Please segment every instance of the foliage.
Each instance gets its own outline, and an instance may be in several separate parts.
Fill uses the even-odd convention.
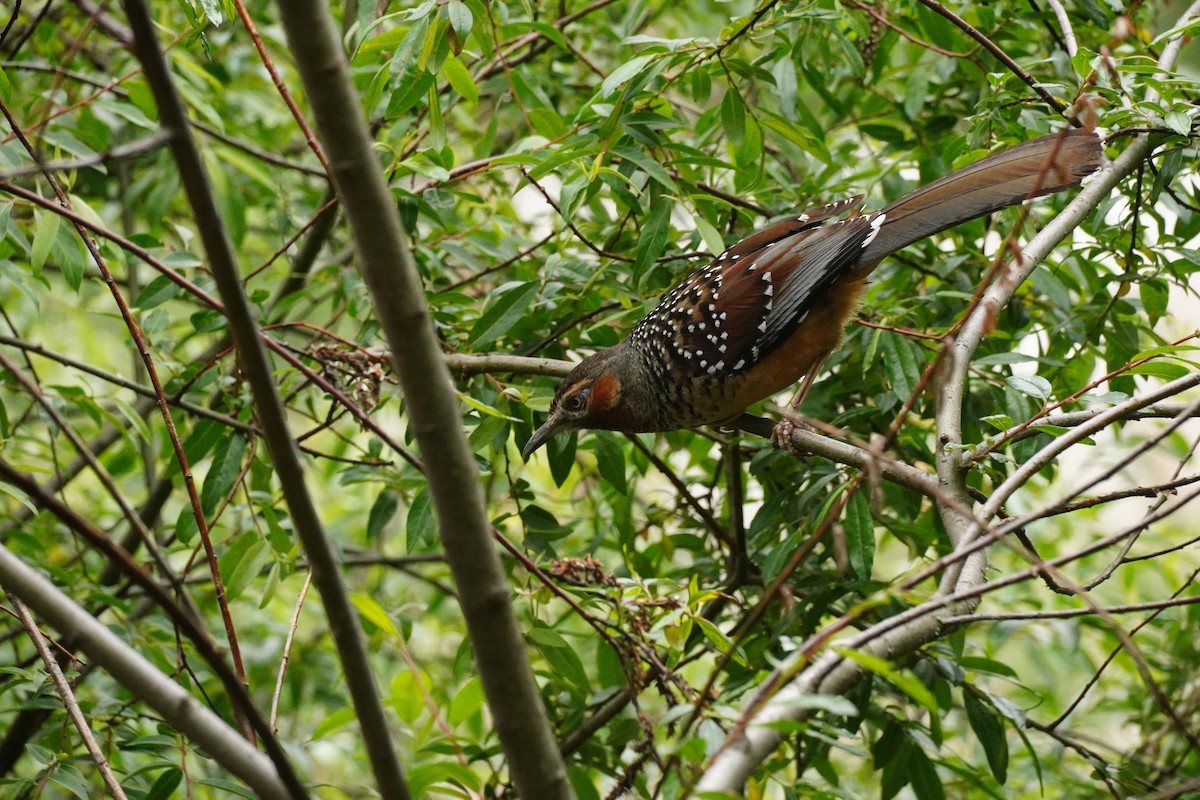
[[[354,2],[335,7],[355,82],[446,354],[571,359],[617,342],[682,275],[770,218],[866,190],[872,208],[997,148],[1064,126],[1064,115],[936,9],[937,3],[775,2],[488,4],[475,0],[428,1],[409,7]],[[0,143],[0,460],[126,548],[229,651],[234,630],[251,695],[273,724],[314,797],[366,796],[365,751],[318,595],[304,595],[308,568],[265,445],[174,161],[156,134],[158,113],[117,9],[20,8],[4,41],[0,92],[12,129]],[[518,453],[554,396],[553,368],[466,367],[454,361],[465,430],[493,525],[522,555],[505,562],[529,657],[578,797],[684,797],[772,680],[784,683],[809,664],[796,653],[831,653],[843,631],[864,630],[933,598],[953,551],[936,498],[823,457],[798,458],[752,436],[698,430],[629,438],[601,431],[556,441],[526,465]],[[807,714],[777,723],[785,742],[755,770],[746,793],[764,797],[1060,797],[1151,794],[1200,773],[1195,605],[1187,605],[1200,562],[1182,511],[1195,494],[1194,429],[1172,419],[1183,407],[1159,404],[1119,419],[1042,464],[1003,505],[1037,553],[1009,536],[992,548],[980,617],[893,661],[842,649],[866,675],[846,694],[802,697]],[[156,4],[154,15],[265,337],[276,344],[274,371],[327,533],[340,553],[413,796],[496,797],[510,780],[441,550],[430,494],[373,306],[320,161],[264,66],[235,3]],[[1196,152],[1190,138],[1196,82],[1153,67],[1174,19],[1156,19],[1151,4],[1073,3],[1074,56],[1050,2],[951,5],[1056,100],[1109,133],[1110,157],[1149,130],[1156,150],[996,312],[971,365],[957,448],[978,501],[1097,413],[1195,374]],[[945,357],[985,281],[1003,281],[1029,236],[1072,199],[1065,195],[969,224],[909,248],[877,269],[864,306],[801,409],[827,433],[931,474],[943,458],[936,418]],[[0,541],[189,692],[236,725],[235,706],[201,650],[162,605],[38,495],[6,478]],[[130,797],[215,797],[249,790],[66,639],[57,651],[101,750]],[[102,791],[101,775],[15,616],[0,674],[0,781],[11,796],[86,797]],[[180,466],[138,351],[103,275],[16,130],[62,184],[141,331],[189,467]],[[272,4],[245,7],[303,118],[309,112]],[[738,571],[736,542],[743,537],[754,568]],[[196,479],[197,503],[189,502],[184,470]],[[151,554],[131,516],[154,534]]]

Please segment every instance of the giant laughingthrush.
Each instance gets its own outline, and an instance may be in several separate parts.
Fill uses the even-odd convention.
[[[732,422],[750,405],[784,389],[817,368],[840,341],[845,322],[856,309],[870,273],[883,258],[932,234],[1026,200],[1075,187],[1103,163],[1103,144],[1093,132],[1075,129],[1035,139],[992,155],[918,189],[878,211],[860,214],[861,195],[793,215],[741,240],[668,293],[621,344],[596,352],[576,365],[557,390],[546,422],[534,432],[522,451],[525,458],[561,431],[582,428],[637,432],[663,431]]]

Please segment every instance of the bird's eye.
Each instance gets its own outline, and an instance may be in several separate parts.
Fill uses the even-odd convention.
[[[580,394],[576,394],[569,397],[565,402],[565,409],[569,412],[575,413],[583,411],[586,406],[586,399]]]

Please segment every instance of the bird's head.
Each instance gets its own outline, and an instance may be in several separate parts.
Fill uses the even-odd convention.
[[[560,433],[582,428],[618,430],[636,429],[630,427],[633,422],[626,381],[622,378],[618,348],[614,347],[593,354],[576,365],[560,385],[551,404],[546,422],[535,431],[522,450],[522,456],[527,460],[533,452]]]

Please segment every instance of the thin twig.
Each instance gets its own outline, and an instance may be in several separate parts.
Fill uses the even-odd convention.
[[[948,20],[981,45],[1015,75],[1025,83],[1059,114],[1066,114],[1068,107],[1052,95],[1034,78],[988,37],[936,0],[918,0],[924,5]]]
[[[306,572],[305,580],[298,595],[288,629],[288,633],[282,650],[275,689],[273,694],[269,722],[272,730],[277,730],[277,717],[280,698],[295,635],[298,626],[300,614],[313,579],[313,573],[310,567]]]
[[[213,578],[213,587],[221,614],[235,670],[241,682],[246,685],[246,674],[215,551],[189,461],[175,425],[171,410],[149,347],[133,314],[96,243],[85,226],[76,224],[76,231],[89,253],[93,262],[100,271],[140,356],[156,397],[166,431],[182,474],[201,541],[205,548]],[[31,158],[40,163],[41,159],[6,105],[0,100],[0,111],[8,121],[11,129]],[[52,171],[46,170],[43,174],[63,210],[70,210],[70,200]],[[252,740],[254,734],[253,727],[239,706],[235,706],[245,735]],[[145,539],[152,542],[148,534]]]
[[[293,117],[299,130],[304,134],[306,142],[324,168],[327,175],[330,171],[330,167],[324,152],[294,99],[290,90],[276,68],[243,1],[233,0],[233,4],[257,51],[272,81]]]
[[[1100,609],[1086,608],[1028,612],[979,613],[947,617],[946,624],[953,625],[987,621],[1010,621],[1052,619],[1065,619],[1095,615],[1099,613],[1120,614],[1151,610],[1158,610],[1200,603],[1200,595],[1147,602],[1104,607]]]
[[[56,352],[41,344],[28,341],[0,333],[0,344],[18,348],[24,351],[35,354],[96,377],[106,382],[130,391],[144,397],[157,399],[153,389],[119,375],[105,371],[99,368],[64,354]],[[256,427],[228,415],[174,396],[168,399],[169,403],[193,415],[215,421],[232,429],[248,435],[260,435]]]
[[[91,731],[88,721],[78,703],[70,684],[67,680],[58,661],[50,651],[32,614],[22,601],[16,595],[10,595],[10,599],[16,612],[58,691],[68,715],[80,736],[93,762],[99,771],[110,795],[118,800],[126,800],[126,796],[108,761]]]
[[[134,141],[119,145],[87,158],[50,162],[11,169],[0,173],[0,180],[9,180],[32,175],[39,175],[48,170],[56,172],[81,170],[118,160],[135,157],[159,149],[170,139],[169,133],[160,130]]]
[[[1053,10],[1060,26],[1068,55],[1073,59],[1078,51],[1078,47],[1071,22],[1068,13],[1060,0],[1046,0]]]

